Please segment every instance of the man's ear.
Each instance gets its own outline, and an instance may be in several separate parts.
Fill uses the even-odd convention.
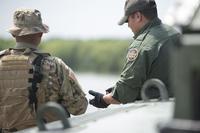
[[[135,15],[135,16],[137,19],[136,18],[137,22],[143,21],[142,20],[142,14],[140,12],[136,12]]]

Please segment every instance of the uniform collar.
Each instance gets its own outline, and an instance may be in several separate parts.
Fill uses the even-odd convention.
[[[37,50],[37,46],[33,44],[26,43],[22,42],[17,42],[15,48],[18,49],[24,49],[29,48]]]
[[[140,39],[144,39],[142,38],[147,34],[144,33],[148,33],[148,32],[150,28],[161,24],[161,20],[159,18],[155,18],[149,22],[140,29],[140,31],[135,34],[134,39],[139,39],[140,37],[139,36],[141,35],[144,36]]]

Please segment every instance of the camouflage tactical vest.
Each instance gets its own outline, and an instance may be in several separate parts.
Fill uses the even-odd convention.
[[[19,130],[30,127],[35,125],[35,110],[34,110],[32,105],[30,105],[30,90],[33,85],[34,75],[34,67],[33,62],[40,54],[39,55],[31,51],[31,49],[27,49],[23,52],[15,52],[11,49],[3,51],[0,55],[0,128],[6,129],[10,129],[15,128]],[[39,89],[40,88],[45,85],[40,84],[36,83],[35,86],[38,90],[40,95],[37,95],[39,105],[40,104],[45,103],[45,93],[43,89]],[[44,56],[46,55],[41,55]]]

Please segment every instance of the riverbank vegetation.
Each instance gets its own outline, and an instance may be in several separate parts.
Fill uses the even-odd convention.
[[[104,39],[94,40],[73,40],[55,39],[51,39],[49,40],[43,41],[40,47],[42,51],[46,52],[51,53],[51,55],[59,57],[74,70],[76,71],[83,72],[92,72],[111,73],[120,73],[122,69],[124,64],[128,46],[131,40]],[[10,47],[13,47],[15,43],[11,40],[0,39],[0,50]]]

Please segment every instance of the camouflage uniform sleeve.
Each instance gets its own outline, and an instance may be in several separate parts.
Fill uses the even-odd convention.
[[[140,98],[140,90],[143,84],[147,78],[147,74],[150,68],[153,61],[154,61],[158,54],[158,49],[160,48],[157,47],[153,48],[143,49],[139,50],[139,48],[133,48],[138,51],[139,51],[137,56],[136,59],[129,61],[131,60],[127,60],[127,63],[126,63],[122,73],[121,72],[121,77],[119,81],[116,84],[112,93],[113,98],[121,102],[122,103],[126,103],[133,102],[138,98]],[[130,51],[131,47],[129,50]]]
[[[88,102],[85,96],[85,93],[83,92],[81,87],[76,78],[74,73],[71,68],[66,65],[61,59],[57,58],[56,57],[58,68],[58,75],[60,75],[60,79],[62,79],[61,83],[62,83],[61,87],[60,94],[62,100],[61,104],[65,107],[68,112],[73,115],[77,115],[85,113],[86,110],[88,105]]]

